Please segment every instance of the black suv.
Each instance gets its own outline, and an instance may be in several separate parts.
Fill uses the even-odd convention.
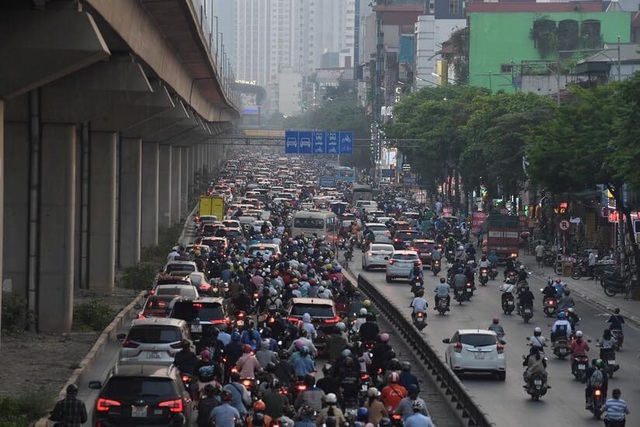
[[[201,297],[193,300],[187,300],[183,299],[175,302],[169,317],[183,320],[189,323],[191,335],[198,350],[200,350],[202,346],[200,342],[203,336],[208,334],[209,330],[215,327],[221,330],[227,330],[230,323],[230,319],[227,314],[224,299],[219,297]]]
[[[192,419],[193,402],[185,388],[178,370],[172,366],[168,367],[164,366],[139,364],[140,365],[116,365],[103,387],[100,381],[91,381],[88,386],[93,389],[101,389],[96,400],[93,415],[92,425],[104,427],[117,426],[142,426],[146,425],[161,426],[172,426],[175,415],[183,414],[189,426]]]

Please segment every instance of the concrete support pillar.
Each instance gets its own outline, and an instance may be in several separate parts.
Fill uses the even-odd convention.
[[[4,200],[4,101],[0,99],[0,177],[3,178],[0,184],[0,200]],[[0,277],[4,277],[3,266],[3,239],[0,237]],[[4,206],[0,210],[0,230],[4,230]],[[2,289],[0,289],[0,329],[1,331],[2,305]]]
[[[190,212],[192,206],[190,206],[191,201],[189,197],[189,191],[191,180],[190,172],[189,151],[189,147],[181,147],[181,160],[182,164],[181,171],[182,197],[182,212],[181,217],[186,218]]]
[[[172,146],[162,145],[159,148],[159,191],[158,200],[159,222],[158,224],[160,228],[168,228],[172,225],[171,210],[171,190],[172,186],[171,177],[171,166],[172,162],[171,147]]]
[[[116,176],[117,164],[116,157],[118,134],[110,132],[92,132],[91,137],[90,172],[90,192],[91,196],[89,209],[90,215],[89,240],[89,289],[112,292],[114,288],[115,277],[116,231]]]
[[[172,158],[171,163],[171,214],[172,224],[180,221],[181,217],[181,212],[182,200],[181,196],[182,192],[181,177],[181,171],[182,163],[181,156],[182,152],[180,147],[174,146],[176,147],[171,147],[171,154]]]
[[[5,125],[4,132],[0,132],[0,145],[4,137],[4,165],[0,164],[0,168],[4,169],[3,183],[7,182],[11,183],[4,191],[4,206],[2,211],[6,220],[0,244],[6,245],[10,250],[4,253],[1,260],[3,268],[1,272],[4,292],[12,292],[27,299],[28,261],[28,243],[29,181],[30,177],[28,129],[27,122],[23,123],[9,123]],[[0,129],[3,125],[3,120],[0,120]],[[0,101],[0,108],[4,102]]]
[[[158,244],[159,206],[159,144],[154,142],[146,142],[142,144],[142,191],[141,222],[141,247],[153,246]]]
[[[42,128],[40,202],[39,270],[37,300],[37,322],[39,332],[65,332],[71,329],[73,313],[75,221],[76,197],[76,127],[72,125],[55,125],[45,124]]]
[[[121,144],[121,150],[120,157],[121,161],[120,170],[120,189],[119,206],[120,210],[119,221],[120,230],[119,235],[119,264],[121,268],[132,266],[138,263],[140,259],[141,237],[141,214],[142,182],[142,139],[124,139]]]
[[[190,166],[189,168],[191,177],[190,178],[190,191],[189,193],[192,200],[198,195],[194,193],[196,189],[195,186],[196,182],[195,181],[195,176],[198,171],[197,160],[197,155],[198,145],[192,145],[189,149],[189,160]]]

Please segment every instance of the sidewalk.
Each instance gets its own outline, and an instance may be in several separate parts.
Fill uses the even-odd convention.
[[[560,276],[567,285],[572,294],[611,313],[615,307],[620,308],[620,314],[624,316],[627,321],[633,323],[637,326],[640,326],[640,302],[632,299],[627,300],[621,295],[617,295],[613,297],[609,297],[605,295],[601,286],[596,280],[591,280],[585,277],[579,280],[575,280],[570,277]],[[534,255],[521,254],[519,258],[524,265],[531,271],[533,275],[546,281],[550,278],[554,278],[559,277],[552,267],[538,268]]]

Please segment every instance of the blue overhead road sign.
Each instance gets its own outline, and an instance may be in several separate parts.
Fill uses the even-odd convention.
[[[318,131],[285,131],[285,154],[349,154],[353,153],[354,138],[352,132]]]

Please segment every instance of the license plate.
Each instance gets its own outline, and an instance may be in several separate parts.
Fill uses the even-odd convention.
[[[146,417],[147,415],[147,408],[145,405],[144,407],[132,406],[131,409],[131,416],[134,417],[139,418]]]
[[[536,379],[535,378],[534,383],[537,386],[541,386],[542,384],[542,380]]]
[[[468,293],[472,292],[472,289],[471,288],[466,288],[466,292],[470,292]]]
[[[146,354],[146,358],[151,359],[160,359],[161,357],[160,353],[159,352],[147,351]]]
[[[485,357],[484,353],[482,352],[478,352],[474,353],[475,360],[476,359],[484,359]]]
[[[584,370],[586,369],[586,365],[584,364],[578,364],[578,369],[580,370]]]
[[[524,313],[528,315],[529,314],[531,314],[531,310],[530,309],[526,309],[525,308]]]
[[[201,333],[202,331],[202,325],[198,325],[200,324],[196,325],[191,325],[191,332],[197,333]]]
[[[611,365],[615,365],[616,363],[616,361],[614,360],[608,360],[608,364]]]
[[[361,391],[367,391],[369,387],[367,384],[362,384],[361,387]]]
[[[487,273],[482,273],[482,277],[487,277]]]
[[[507,301],[508,305],[512,306],[510,305],[514,305],[514,301],[513,300],[509,300]]]
[[[565,354],[567,351],[567,349],[565,348],[559,348],[559,353],[561,354]]]

